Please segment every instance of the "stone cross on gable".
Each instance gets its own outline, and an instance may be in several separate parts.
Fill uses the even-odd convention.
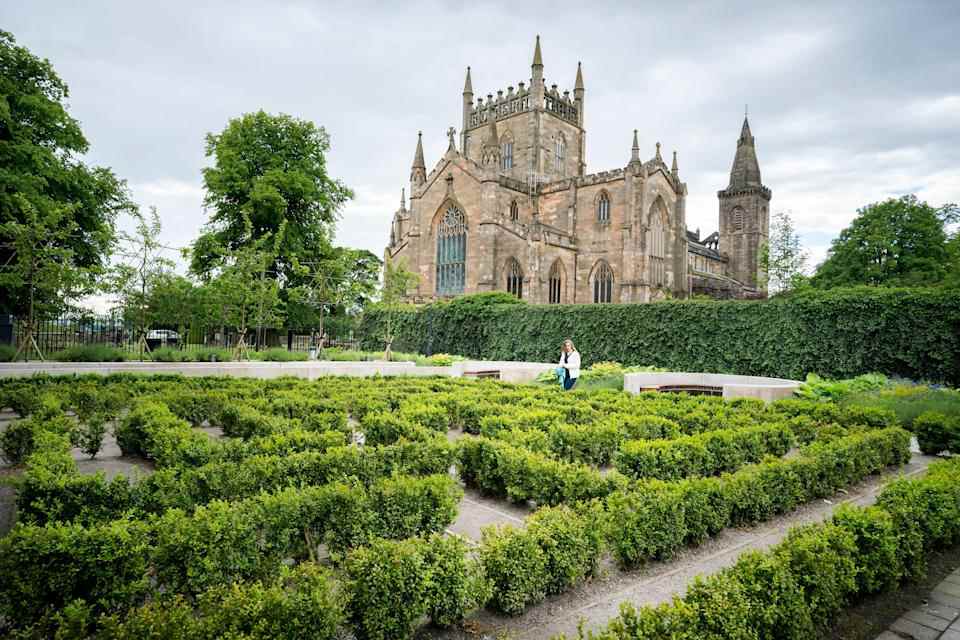
[[[452,126],[447,130],[447,134],[449,138],[449,142],[448,151],[452,151],[456,149],[455,142],[454,137],[455,139],[456,130]]]

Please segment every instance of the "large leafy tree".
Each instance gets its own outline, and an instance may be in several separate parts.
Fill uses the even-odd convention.
[[[335,224],[341,207],[353,194],[344,184],[328,175],[325,156],[329,148],[329,137],[325,130],[310,122],[283,115],[272,115],[261,110],[232,120],[220,134],[207,134],[206,153],[214,163],[203,172],[206,193],[205,204],[212,212],[208,225],[194,246],[191,268],[195,273],[202,274],[217,267],[224,254],[222,248],[232,251],[251,245],[268,235],[281,240],[269,271],[284,287],[296,277],[294,258],[306,261],[318,259],[329,253]]]
[[[0,30],[0,224],[6,225],[0,231],[0,266],[7,265],[8,273],[0,286],[0,312],[27,316],[32,305],[35,312],[56,307],[69,292],[74,294],[92,290],[104,268],[115,238],[115,221],[119,212],[133,209],[125,185],[109,169],[87,166],[79,159],[89,147],[78,122],[67,113],[65,102],[68,96],[68,86],[58,77],[49,61],[37,57],[17,43],[11,34]],[[46,236],[42,246],[36,248],[67,262],[60,271],[71,283],[58,288],[48,277],[44,280],[48,286],[38,287],[27,278],[28,270],[9,271],[10,264],[27,257],[14,255],[32,243],[16,225],[31,221],[55,232]]]
[[[860,285],[887,286],[935,286],[942,283],[947,273],[949,257],[946,226],[957,219],[957,207],[951,204],[937,208],[918,200],[913,194],[869,205],[859,210],[857,216],[832,244],[825,262],[819,266],[812,280],[814,286],[825,288]]]

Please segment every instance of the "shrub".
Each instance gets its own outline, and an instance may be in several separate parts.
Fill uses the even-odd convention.
[[[918,416],[913,423],[913,430],[916,435],[920,449],[924,454],[933,455],[948,450],[952,452],[960,452],[960,417],[954,416],[948,416],[938,412],[928,411]]]
[[[289,420],[281,417],[264,413],[253,407],[241,404],[228,404],[220,411],[219,420],[225,436],[247,439],[255,437],[267,436],[273,433],[285,430],[290,424]]]
[[[117,348],[104,345],[76,345],[54,353],[49,356],[50,361],[79,362],[121,362],[126,360],[127,356],[125,352]]]
[[[624,490],[613,493],[605,501],[606,512],[603,527],[605,537],[618,561],[624,565],[637,565],[649,559],[660,559],[668,557],[681,546],[686,536],[683,495],[678,488],[665,483],[649,482],[628,490]]]
[[[233,354],[232,350],[227,348],[207,347],[203,347],[189,352],[195,362],[228,362],[233,360]]]
[[[511,614],[521,613],[527,605],[545,599],[550,581],[547,556],[534,537],[527,532],[508,525],[497,525],[483,529],[480,551],[480,558],[485,574],[492,584],[492,595],[490,603],[496,610]]]
[[[308,358],[308,352],[289,351],[284,348],[271,348],[263,351],[255,352],[251,352],[251,358],[256,360],[285,362],[296,361],[306,361]]]
[[[466,541],[458,536],[434,535],[425,542],[424,559],[430,573],[426,596],[427,604],[427,614],[433,623],[443,627],[449,627],[462,621],[469,612],[484,605],[490,598],[490,586],[484,575],[480,563],[468,556],[468,547]]]
[[[158,465],[167,466],[180,464],[193,465],[203,464],[211,459],[215,445],[207,435],[193,430],[188,423],[178,418],[170,412],[166,405],[158,401],[144,401],[131,411],[115,429],[116,440],[123,453],[141,455],[156,461]]]
[[[94,414],[84,421],[78,424],[73,433],[75,437],[75,444],[91,459],[95,458],[101,449],[106,432],[106,427],[107,417],[101,414]]]
[[[427,613],[429,606],[428,597],[429,571],[422,544],[416,538],[399,541],[374,540],[369,546],[355,550],[347,557],[346,570],[349,581],[350,600],[348,605],[349,617],[359,640],[398,640],[411,637],[421,617]]]
[[[13,346],[2,344],[4,345],[0,345],[0,362],[12,362],[16,354],[16,350]]]
[[[41,412],[36,412],[31,417],[10,423],[0,436],[0,450],[3,458],[8,464],[15,465],[23,463],[36,449],[40,434],[46,432],[63,435],[71,434],[74,428],[71,421],[62,414],[45,414]]]
[[[381,537],[399,539],[441,531],[456,518],[458,504],[464,493],[449,475],[436,475],[421,478],[397,477],[385,479],[372,486],[370,491],[371,505],[379,518],[375,534]]]
[[[158,347],[149,352],[149,357],[152,361],[159,362],[171,362],[175,363],[184,362],[189,362],[194,360],[193,355],[186,351],[173,347]]]

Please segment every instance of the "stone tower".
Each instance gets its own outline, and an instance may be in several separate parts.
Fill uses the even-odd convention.
[[[755,141],[745,116],[727,188],[718,192],[719,204],[719,251],[728,257],[728,275],[749,287],[758,289],[762,286],[760,258],[761,250],[768,240],[769,230],[769,208],[772,192],[762,184],[755,146]]]

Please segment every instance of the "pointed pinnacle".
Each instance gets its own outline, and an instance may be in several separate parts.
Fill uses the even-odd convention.
[[[402,188],[400,205],[400,209],[401,211],[405,211],[406,210],[405,197],[405,188],[406,187]]]
[[[639,161],[639,154],[638,133],[636,129],[634,129],[633,136],[633,141],[631,157],[631,161]]]
[[[746,140],[752,138],[752,136],[747,116],[745,115],[744,121],[742,126],[741,135],[741,140]]]
[[[677,151],[673,150],[673,158],[672,163],[671,172],[675,174],[678,173]]]
[[[540,38],[539,33],[536,37],[536,40],[534,56],[532,66],[538,66],[542,67],[543,65],[540,43]]]
[[[582,77],[581,63],[578,60],[578,64],[575,85],[574,89],[582,91],[584,90],[583,78]]]
[[[661,143],[657,141],[656,146],[656,153],[655,157],[658,161],[662,162],[661,149]]]
[[[418,133],[418,140],[416,149],[415,156],[413,163],[412,168],[421,168],[425,169],[425,164],[423,151],[422,144],[422,131]]]
[[[471,76],[471,69],[468,65],[467,70],[465,84],[463,94],[472,96],[473,92]]]

